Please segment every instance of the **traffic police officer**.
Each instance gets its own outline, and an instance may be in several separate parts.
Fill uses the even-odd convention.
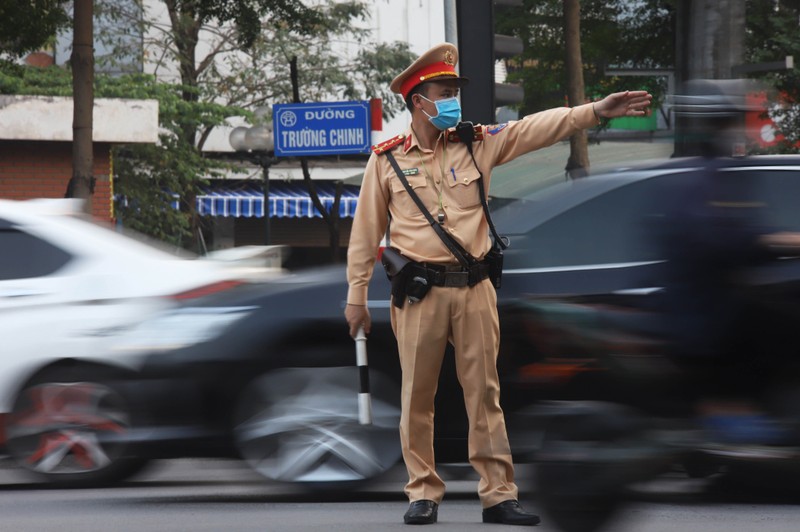
[[[391,151],[414,192],[443,227],[471,255],[480,261],[492,247],[478,189],[480,169],[487,194],[493,167],[598,124],[600,118],[646,115],[652,97],[644,91],[616,93],[592,104],[548,110],[503,124],[475,127],[474,162],[453,128],[460,121],[459,90],[468,80],[457,75],[458,48],[445,42],[430,49],[393,80],[390,89],[404,98],[413,120],[406,132],[374,147],[365,171],[348,248],[348,296],[345,314],[353,338],[361,326],[368,334],[371,323],[366,305],[368,285],[381,241],[391,218],[390,241],[406,257],[436,269],[458,270],[458,262],[417,207],[384,153]],[[517,502],[518,489],[514,482],[511,454],[499,399],[500,390],[496,364],[499,345],[499,329],[495,288],[488,278],[471,286],[433,286],[420,302],[391,307],[392,326],[397,339],[402,375],[400,436],[403,455],[410,479],[404,488],[411,504],[403,519],[408,524],[434,524],[446,486],[435,470],[433,442],[434,398],[447,341],[454,345],[456,370],[463,392],[469,423],[468,459],[480,476],[478,489],[483,509],[483,522],[529,525],[538,524],[539,517],[522,509]]]

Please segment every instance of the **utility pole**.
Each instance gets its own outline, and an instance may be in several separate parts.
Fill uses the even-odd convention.
[[[731,79],[738,76],[737,68],[742,64],[744,56],[745,12],[745,0],[679,0],[676,5],[676,91],[680,94],[687,81],[697,79]],[[690,119],[684,116],[674,116],[675,146],[674,156],[684,156],[688,154],[687,136],[691,128]]]
[[[742,64],[744,55],[745,0],[682,0],[677,3],[677,15],[676,56],[678,60],[678,85],[690,79],[730,79],[734,77],[734,67]]]
[[[444,0],[445,35],[445,41],[450,43],[457,47],[458,47],[457,10],[456,0]]]

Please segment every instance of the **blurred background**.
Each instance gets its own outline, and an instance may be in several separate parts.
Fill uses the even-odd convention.
[[[641,526],[616,520],[647,491],[697,502],[719,487],[765,495],[768,503],[794,499],[800,445],[795,330],[797,311],[800,175],[798,94],[799,2],[787,0],[515,0],[375,1],[267,0],[48,0],[36,3],[0,2],[0,418],[0,442],[8,469],[35,488],[129,486],[171,460],[224,460],[232,476],[288,493],[363,498],[367,487],[387,482],[399,494],[399,365],[389,319],[389,286],[382,269],[374,272],[369,304],[375,326],[368,340],[369,420],[364,422],[364,378],[343,318],[346,246],[370,147],[403,131],[411,117],[388,83],[418,55],[443,40],[458,45],[460,74],[472,80],[461,96],[463,119],[490,125],[553,107],[579,105],[621,90],[648,90],[655,97],[650,117],[615,119],[494,169],[490,200],[495,225],[512,240],[498,297],[503,339],[498,363],[510,436],[526,497],[547,516],[543,526],[579,531]],[[446,358],[437,399],[436,451],[454,483],[466,478],[466,421],[451,356]],[[202,486],[203,467],[190,466],[193,476],[181,488]]]

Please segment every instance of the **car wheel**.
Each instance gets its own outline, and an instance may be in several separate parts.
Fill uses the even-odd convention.
[[[566,461],[557,460],[541,462],[537,467],[535,479],[537,486],[535,491],[539,496],[543,509],[558,527],[566,532],[592,532],[603,529],[622,504],[621,495],[617,486],[612,490],[606,490],[607,486],[596,486],[592,479],[603,475],[602,466],[580,461]],[[545,438],[541,452],[547,453],[558,444],[560,453],[567,448],[560,438],[550,436]]]
[[[626,502],[628,487],[635,482],[651,478],[670,463],[670,457],[657,446],[642,438],[642,427],[638,418],[621,409],[611,407],[551,421],[547,428],[537,459],[538,463],[535,476],[535,491],[539,496],[543,508],[558,527],[566,532],[592,532],[606,528]]]
[[[26,384],[17,397],[6,424],[6,436],[8,453],[18,464],[38,478],[50,484],[65,487],[94,487],[122,480],[141,470],[147,460],[132,456],[132,444],[129,437],[133,424],[133,414],[127,400],[111,386],[100,381],[74,379],[74,370],[63,370],[40,375]]]
[[[277,370],[252,381],[241,395],[235,414],[234,438],[241,456],[254,470],[270,480],[302,484],[306,487],[323,489],[370,480],[396,465],[401,456],[398,431],[399,419],[399,392],[394,384],[376,374],[371,375],[373,393],[371,399],[373,423],[368,425],[359,425],[358,406],[359,375],[357,368],[294,368]]]

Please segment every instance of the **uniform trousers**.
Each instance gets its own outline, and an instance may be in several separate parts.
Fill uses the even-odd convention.
[[[514,482],[514,472],[503,413],[499,403],[500,389],[496,365],[499,346],[499,325],[494,287],[488,279],[472,287],[433,287],[424,299],[414,304],[406,303],[401,310],[391,304],[392,326],[397,339],[402,375],[402,389],[400,431],[402,451],[409,478],[405,491],[410,501],[426,499],[439,503],[445,494],[445,484],[436,472],[433,441],[434,431],[434,400],[447,341],[454,345],[456,371],[462,389],[469,422],[468,449],[470,463],[480,476],[478,493],[484,508],[512,499],[517,499],[518,489]]]

